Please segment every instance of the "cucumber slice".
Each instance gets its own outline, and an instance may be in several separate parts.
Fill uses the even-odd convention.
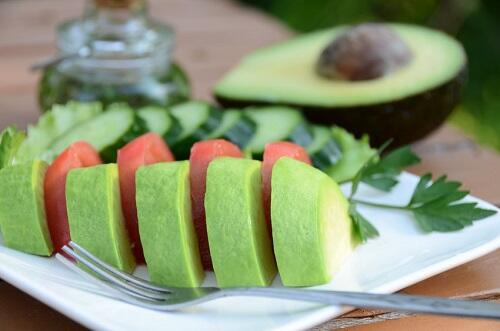
[[[339,145],[336,140],[331,133],[331,131],[329,128],[317,125],[312,126],[313,138],[314,138],[311,144],[307,145],[306,148],[312,161],[314,166],[322,170],[326,169],[335,164],[339,161],[342,156],[342,152]]]
[[[177,105],[171,108],[171,113],[174,118],[177,119],[181,127],[181,131],[177,138],[172,145],[172,150],[177,159],[187,159],[192,145],[198,141],[206,139],[209,135],[221,125],[222,118],[222,114],[219,110],[204,102],[196,101],[191,101]]]
[[[42,115],[39,119],[37,124],[28,126],[26,138],[19,147],[15,160],[16,163],[23,163],[35,159],[41,159],[49,163],[57,156],[47,152],[53,142],[79,125],[102,113],[102,106],[99,102],[87,103],[82,103],[71,101],[64,105],[54,105],[51,110]]]
[[[253,136],[256,130],[256,123],[251,119],[239,110],[225,110],[223,114],[221,125],[208,136],[207,139],[220,139],[218,138],[229,140],[243,149],[248,143]]]
[[[154,132],[162,136],[169,145],[175,142],[176,137],[180,134],[181,130],[180,124],[178,122],[174,117],[170,115],[167,109],[159,107],[153,106],[145,107],[138,110],[137,113],[138,117],[144,121],[148,131]]]
[[[266,144],[278,141],[291,141],[303,145],[307,145],[311,143],[313,139],[307,124],[299,110],[286,107],[274,106],[276,107],[270,107],[254,108],[246,110],[245,114],[251,118],[257,125],[256,132],[245,148],[250,149],[255,157],[261,158]]]
[[[103,161],[108,162],[115,162],[117,150],[133,139],[147,131],[144,122],[137,117],[129,106],[121,104],[116,104],[109,107],[107,111],[81,124],[57,139],[50,147],[50,151],[53,155],[57,155],[74,142],[82,140],[89,143],[100,152]]]

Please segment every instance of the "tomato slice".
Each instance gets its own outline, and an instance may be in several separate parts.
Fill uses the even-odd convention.
[[[237,146],[225,140],[219,139],[215,140],[207,140],[196,143],[192,146],[190,156],[190,182],[191,190],[192,212],[193,220],[197,234],[202,263],[205,270],[213,270],[210,254],[207,233],[205,216],[204,199],[206,188],[206,181],[207,169],[210,162],[216,158],[224,156],[231,157],[243,157],[243,154]]]
[[[121,196],[122,209],[126,223],[126,227],[128,232],[135,258],[137,263],[144,263],[145,261],[139,233],[138,224],[135,195],[135,174],[137,169],[142,166],[162,162],[174,161],[173,155],[167,145],[159,135],[154,133],[147,133],[137,138],[130,142],[118,151],[117,158],[117,163],[119,171],[120,190]]]
[[[278,142],[267,144],[264,151],[262,169],[261,167],[263,194],[263,202],[265,214],[269,229],[271,232],[271,181],[272,169],[276,161],[283,157],[289,157],[306,163],[311,165],[311,161],[306,151],[303,147],[293,143],[284,141],[282,142]]]
[[[66,205],[65,191],[66,177],[70,170],[77,168],[94,166],[102,163],[98,153],[91,145],[85,142],[75,142],[63,151],[53,162],[48,168],[46,174],[44,182],[44,192],[45,208],[50,235],[56,252],[59,252],[62,247],[70,241],[70,235]]]

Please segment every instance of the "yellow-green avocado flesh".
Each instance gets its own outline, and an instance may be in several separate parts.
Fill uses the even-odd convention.
[[[355,245],[352,229],[352,222],[348,214],[348,203],[335,181],[322,172],[302,162],[289,158],[280,158],[273,167],[271,183],[271,208],[272,232],[276,261],[283,285],[288,286],[312,286],[328,283]]]
[[[232,158],[218,158],[210,163],[207,174],[205,202],[207,230],[210,250],[215,274],[219,287],[237,287],[266,286],[271,283],[276,274],[276,267],[272,251],[272,247],[264,215],[262,200],[261,162],[252,160]]]
[[[121,207],[117,164],[107,164],[91,167],[74,169],[69,172],[66,183],[66,200],[71,239],[99,258],[121,270],[128,272],[133,272],[135,265]]]
[[[53,248],[47,224],[44,203],[44,179],[47,167],[47,164],[42,161],[36,160],[28,163],[4,168],[0,171],[0,226],[4,242],[7,247],[12,248],[27,253],[44,256],[49,256],[53,253]]]
[[[177,287],[198,287],[203,280],[204,275],[191,213],[190,187],[189,180],[189,161],[180,161],[176,162],[160,163],[139,168],[136,174],[136,197],[140,236],[148,268],[149,276],[152,281],[161,285]]]
[[[453,79],[466,64],[466,57],[462,46],[454,39],[439,31],[418,26],[399,24],[388,24],[409,47],[414,56],[408,65],[397,71],[381,78],[356,82],[326,79],[317,75],[315,66],[321,52],[333,39],[345,31],[346,27],[339,27],[303,35],[280,44],[259,50],[245,57],[240,64],[222,79],[215,87],[215,95],[220,99],[254,103],[267,103],[330,108],[341,107],[351,107],[378,104],[406,98],[437,87]]]

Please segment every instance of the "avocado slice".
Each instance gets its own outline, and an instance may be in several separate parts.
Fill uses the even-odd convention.
[[[319,170],[299,161],[285,157],[277,161],[273,167],[271,183],[271,214],[274,251],[281,279],[284,286],[310,286],[328,283],[339,268],[346,257],[352,250],[355,244],[352,229],[352,222],[348,214],[348,203],[335,181]]]
[[[418,26],[399,24],[387,25],[408,47],[411,52],[411,59],[402,62],[401,67],[388,71],[381,76],[370,76],[364,80],[352,80],[328,78],[318,72],[318,61],[326,50],[351,27],[340,27],[302,35],[287,42],[256,51],[243,59],[240,64],[225,76],[215,87],[215,96],[221,104],[227,107],[237,107],[276,104],[300,107],[306,117],[314,122],[336,124],[349,130],[357,136],[368,133],[373,144],[379,145],[391,138],[395,138],[393,146],[410,142],[425,135],[440,125],[456,105],[465,76],[466,58],[463,48],[457,41],[441,32]]]
[[[121,209],[120,195],[118,177],[118,169],[116,164],[108,164],[91,167],[74,169],[69,172],[66,183],[66,197],[69,226],[72,240],[88,250],[97,257],[123,271],[131,272],[135,269],[135,264]]]
[[[271,283],[276,274],[276,267],[273,255],[271,242],[264,215],[262,200],[261,162],[253,160],[222,157],[210,162],[207,173],[205,201],[207,231],[211,256],[218,287],[237,287],[266,286]]]
[[[177,287],[196,287],[200,285],[204,277],[197,240],[191,213],[190,187],[189,180],[189,160],[176,162],[160,163],[139,168],[136,174],[136,193],[137,211],[139,223],[139,230],[150,277],[152,281],[161,285]]]
[[[44,256],[50,256],[53,251],[53,247],[48,229],[44,205],[44,178],[48,166],[45,162],[38,160],[27,163],[3,168],[0,172],[0,225],[5,245],[8,247],[27,253]]]

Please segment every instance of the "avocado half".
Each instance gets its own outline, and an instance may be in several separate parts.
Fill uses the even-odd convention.
[[[281,104],[301,108],[308,119],[318,123],[339,125],[359,136],[364,133],[369,133],[373,145],[379,145],[390,139],[394,139],[393,146],[405,144],[421,138],[435,129],[444,121],[457,104],[466,74],[466,55],[461,45],[455,40],[442,32],[418,26],[399,24],[386,24],[410,49],[412,56],[408,63],[397,70],[376,78],[365,80],[336,80],[323,77],[316,70],[318,59],[326,47],[350,28],[345,26],[303,35],[286,42],[256,51],[243,59],[240,64],[223,78],[215,87],[215,97],[221,105],[228,107],[241,107],[257,105]]]

